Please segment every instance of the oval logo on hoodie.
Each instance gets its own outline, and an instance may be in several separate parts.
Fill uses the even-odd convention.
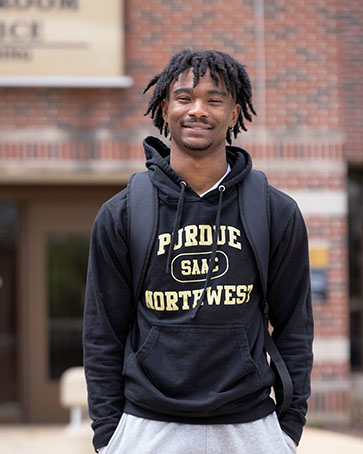
[[[178,255],[172,260],[171,267],[171,274],[174,279],[179,282],[202,282],[206,280],[211,255],[211,251],[209,252],[183,253]],[[229,261],[227,256],[223,251],[217,250],[212,272],[211,279],[215,279],[224,275],[228,271],[229,265]]]

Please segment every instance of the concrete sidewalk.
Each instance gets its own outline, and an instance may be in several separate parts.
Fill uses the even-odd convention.
[[[64,426],[8,426],[4,425],[0,426],[0,442],[1,452],[5,454],[93,454],[93,449],[91,443],[92,432],[88,424],[77,431]],[[336,433],[317,429],[306,428],[300,445],[297,451],[298,454],[320,454],[327,452],[330,454],[363,454],[363,433],[361,438]],[[194,454],[192,452],[184,454]]]

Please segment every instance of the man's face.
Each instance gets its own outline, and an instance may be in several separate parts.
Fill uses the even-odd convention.
[[[219,75],[219,86],[215,83],[208,70],[204,77],[200,78],[197,86],[193,89],[193,72],[191,68],[179,75],[179,79],[170,85],[168,97],[162,102],[163,116],[168,125],[171,134],[172,150],[176,147],[181,151],[204,151],[213,152],[225,150],[225,141],[227,129],[236,123],[240,108],[226,88],[223,80]]]

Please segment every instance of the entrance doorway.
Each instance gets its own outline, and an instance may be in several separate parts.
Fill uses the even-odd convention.
[[[6,298],[7,323],[8,354],[11,377],[0,376],[0,420],[14,420],[8,411],[1,412],[1,404],[6,411],[1,395],[6,392],[18,409],[17,420],[27,422],[55,422],[66,421],[70,416],[59,404],[59,378],[66,368],[82,365],[82,326],[84,297],[90,233],[95,216],[103,202],[121,189],[120,187],[9,187],[1,189],[0,209],[7,205],[13,228],[8,222],[6,238],[8,253],[0,258],[0,273],[9,284],[13,282],[12,291],[7,289]],[[4,251],[5,236],[0,229],[0,250]],[[0,341],[4,338],[4,329],[1,324]],[[0,342],[0,348],[5,344]]]

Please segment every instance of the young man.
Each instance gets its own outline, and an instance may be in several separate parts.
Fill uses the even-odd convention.
[[[175,453],[293,453],[302,433],[310,390],[313,328],[306,229],[297,205],[290,197],[271,187],[269,191],[271,215],[268,296],[273,337],[290,373],[293,385],[292,403],[278,420],[275,410],[281,407],[282,384],[267,361],[264,346],[264,322],[261,309],[263,294],[256,259],[241,222],[238,200],[238,189],[252,169],[251,158],[246,150],[225,145],[245,127],[244,120],[251,121],[254,112],[250,81],[244,67],[228,55],[215,51],[200,52],[185,50],[175,55],[164,70],[152,79],[146,89],[156,85],[146,114],[151,113],[155,126],[171,140],[169,148],[157,138],[149,137],[144,141],[147,168],[152,184],[157,188],[159,201],[158,227],[139,301],[133,301],[128,235],[127,190],[123,190],[103,205],[95,220],[92,232],[86,296],[84,335],[84,359],[88,386],[90,415],[93,420],[95,449],[108,454]],[[277,399],[277,406],[269,394],[273,385]]]

